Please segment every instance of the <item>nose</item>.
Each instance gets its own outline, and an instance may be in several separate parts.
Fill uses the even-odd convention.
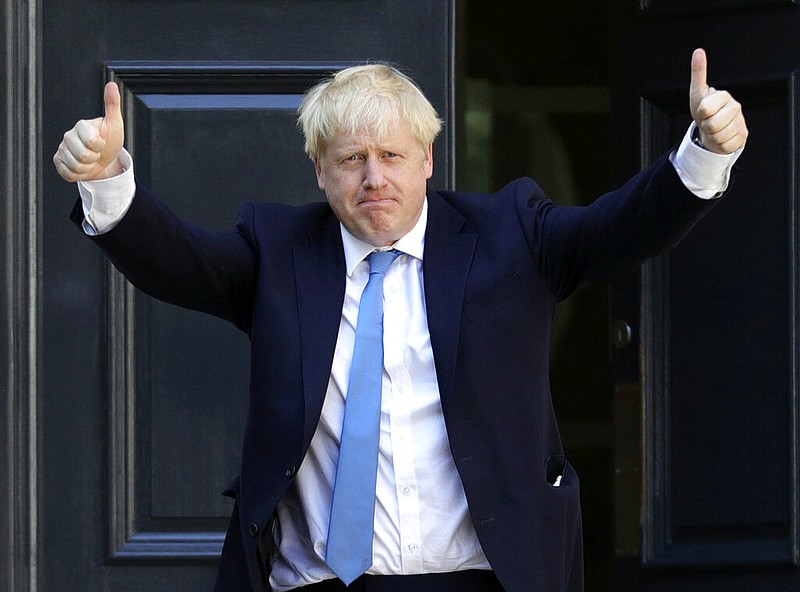
[[[364,177],[362,185],[363,185],[364,189],[375,189],[383,187],[386,183],[386,179],[384,173],[383,166],[378,159],[369,158],[365,161],[364,170]]]

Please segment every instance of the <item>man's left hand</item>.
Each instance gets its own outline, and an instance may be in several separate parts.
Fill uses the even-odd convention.
[[[691,114],[698,127],[700,142],[705,149],[720,154],[731,154],[744,146],[748,136],[748,131],[740,103],[733,98],[729,92],[709,87],[707,83],[707,58],[704,49],[697,49],[693,52],[691,64],[691,79],[689,97]]]

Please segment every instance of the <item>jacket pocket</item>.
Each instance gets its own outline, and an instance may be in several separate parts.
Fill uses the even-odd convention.
[[[545,462],[545,477],[547,484],[554,488],[578,488],[579,482],[577,474],[572,466],[563,454],[549,456]]]

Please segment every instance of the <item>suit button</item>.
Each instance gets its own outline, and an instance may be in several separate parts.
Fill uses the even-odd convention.
[[[254,537],[258,535],[259,531],[259,530],[258,526],[254,523],[250,523],[248,527],[249,534]]]
[[[295,465],[291,465],[286,469],[285,474],[286,477],[289,478],[293,477],[296,473],[297,469]]]

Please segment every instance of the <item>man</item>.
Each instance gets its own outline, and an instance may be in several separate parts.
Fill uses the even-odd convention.
[[[130,156],[123,149],[123,126],[118,89],[111,83],[105,90],[106,117],[77,123],[65,136],[54,158],[57,170],[68,181],[80,181],[81,200],[72,215],[132,283],[155,297],[226,318],[248,333],[251,341],[251,393],[241,472],[228,493],[236,500],[217,579],[217,591],[303,590],[316,591],[351,589],[378,591],[578,591],[584,589],[578,479],[563,453],[549,394],[547,352],[553,305],[579,287],[636,265],[678,243],[727,187],[731,168],[749,134],[739,105],[728,93],[707,87],[705,53],[698,49],[693,55],[689,106],[694,121],[680,147],[619,189],[582,208],[561,208],[547,200],[532,180],[518,180],[492,196],[426,190],[433,168],[432,143],[440,128],[437,114],[413,82],[395,70],[379,64],[348,69],[308,91],[299,111],[308,153],[328,202],[297,207],[261,203],[243,205],[234,231],[211,234],[177,218],[147,188],[135,184]],[[377,377],[369,371],[377,352]]]

